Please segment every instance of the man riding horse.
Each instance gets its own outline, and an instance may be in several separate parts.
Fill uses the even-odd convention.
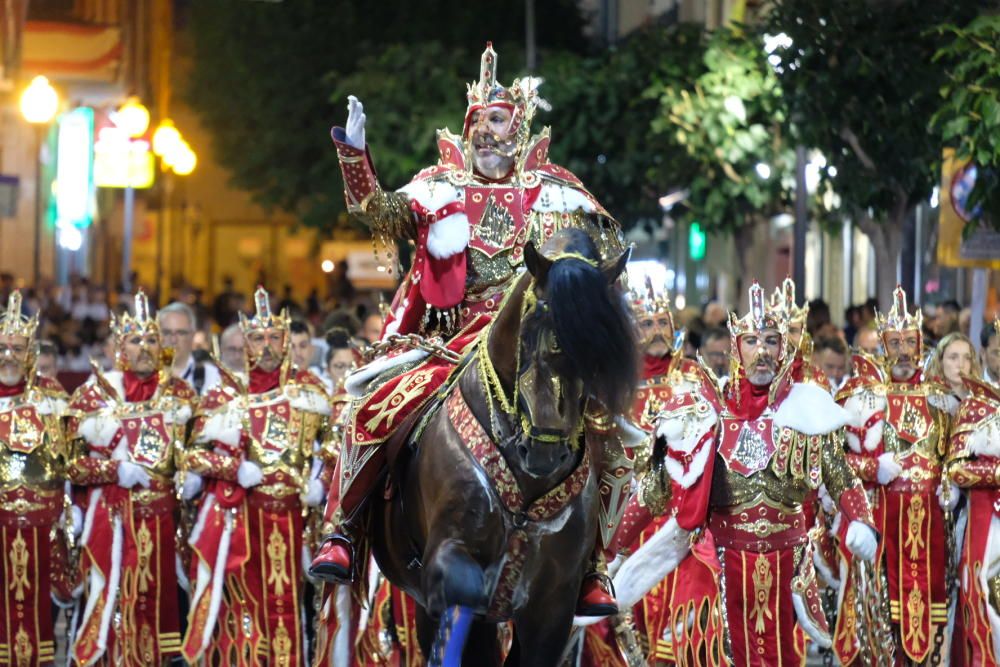
[[[398,290],[384,326],[381,350],[389,352],[354,374],[347,382],[348,391],[364,398],[355,402],[340,459],[338,481],[331,490],[325,526],[330,535],[311,567],[312,574],[331,581],[350,581],[356,573],[355,546],[350,532],[357,530],[361,507],[386,467],[386,443],[409,425],[450,373],[455,360],[465,352],[495,313],[523,265],[526,244],[539,246],[561,228],[583,229],[593,240],[602,257],[618,256],[623,247],[620,227],[571,172],[548,161],[549,127],[532,136],[530,127],[538,107],[549,108],[536,92],[541,79],[526,77],[505,88],[496,81],[497,55],[489,43],[482,55],[479,81],[468,86],[468,104],[461,137],[446,130],[438,131],[439,163],[420,171],[408,185],[392,193],[379,184],[365,140],[365,115],[360,100],[349,96],[347,127],[331,130],[343,172],[348,210],[369,225],[377,241],[386,244],[405,239],[416,244],[412,266]],[[602,500],[607,500],[601,514],[602,537],[608,541],[622,513],[629,477],[626,458],[609,450],[601,467]],[[592,615],[613,614],[618,608],[601,576],[585,577],[577,613]]]

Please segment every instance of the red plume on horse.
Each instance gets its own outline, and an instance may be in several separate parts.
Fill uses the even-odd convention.
[[[420,419],[389,469],[388,491],[369,505],[372,550],[384,574],[418,601],[421,644],[427,656],[439,618],[446,637],[435,646],[461,656],[464,632],[469,634],[461,664],[432,654],[431,664],[500,665],[502,658],[495,624],[513,620],[515,638],[505,665],[550,667],[559,663],[570,633],[577,596],[598,532],[598,485],[596,464],[606,431],[592,427],[628,410],[636,376],[636,352],[629,317],[616,283],[630,252],[602,261],[589,235],[577,229],[556,233],[538,252],[531,243],[524,248],[527,270],[514,283],[495,318],[440,391],[437,403]]]

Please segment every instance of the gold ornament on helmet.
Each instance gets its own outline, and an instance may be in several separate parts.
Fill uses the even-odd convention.
[[[789,324],[804,324],[807,318],[809,310],[808,304],[804,304],[801,308],[796,305],[796,286],[794,282],[790,277],[786,277],[780,286],[776,288],[770,299],[770,308],[774,311],[783,313]]]
[[[255,314],[249,318],[242,313],[239,314],[240,322],[240,327],[244,335],[256,331],[273,328],[284,330],[288,329],[290,321],[287,311],[283,309],[279,315],[275,316],[272,312],[270,304],[270,295],[262,286],[258,286],[254,294]]]
[[[890,332],[902,333],[908,331],[915,331],[919,333],[922,331],[922,311],[918,307],[913,314],[909,314],[906,292],[898,284],[893,293],[893,304],[886,316],[876,311],[875,323],[880,336]]]
[[[650,277],[646,276],[645,286],[635,287],[630,286],[628,291],[630,305],[636,318],[666,314],[671,317],[671,325],[673,321],[670,305],[669,295],[665,286],[661,291],[657,292]]]
[[[497,62],[497,55],[492,46],[492,42],[487,42],[486,48],[482,54],[479,80],[467,85],[467,96],[468,104],[463,129],[463,138],[468,139],[472,115],[477,111],[493,106],[502,106],[510,110],[512,117],[509,131],[514,140],[513,155],[520,155],[529,142],[531,124],[538,108],[550,110],[550,104],[538,95],[538,88],[543,80],[538,77],[527,77],[515,79],[509,88],[504,86],[496,80]]]
[[[38,324],[37,314],[27,318],[22,313],[23,298],[19,290],[13,290],[9,297],[6,310],[0,318],[0,335],[26,337],[30,345],[33,340]]]
[[[135,334],[144,335],[151,333],[159,334],[160,330],[156,318],[152,316],[147,297],[140,288],[134,296],[134,314],[126,313],[120,316],[116,316],[112,313],[110,321],[110,329],[112,334],[116,339],[120,340],[126,336]]]
[[[735,314],[730,312],[728,326],[734,340],[749,333],[760,333],[765,330],[771,329],[777,331],[784,337],[787,333],[788,320],[783,308],[779,309],[767,301],[764,296],[764,291],[755,279],[749,289],[749,312],[741,318],[737,318]]]

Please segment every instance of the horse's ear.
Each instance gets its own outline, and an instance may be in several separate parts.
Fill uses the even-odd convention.
[[[533,242],[529,241],[525,246],[524,251],[524,262],[529,272],[535,279],[537,283],[544,284],[549,270],[553,262],[537,251]]]
[[[633,250],[634,246],[630,245],[616,258],[611,258],[602,262],[601,266],[601,270],[605,278],[609,284],[613,283],[621,274],[624,270]]]

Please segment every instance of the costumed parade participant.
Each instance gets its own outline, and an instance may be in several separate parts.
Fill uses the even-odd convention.
[[[247,382],[231,374],[203,398],[196,416],[192,436],[193,443],[184,463],[188,475],[204,479],[205,492],[189,542],[194,552],[192,571],[192,599],[182,656],[191,663],[204,658],[211,665],[301,665],[305,658],[302,606],[304,584],[305,506],[322,501],[321,482],[310,477],[314,445],[330,414],[329,400],[321,381],[305,369],[292,374],[288,314],[272,315],[269,295],[261,286],[254,294],[255,314],[239,318],[245,341]]]
[[[126,314],[111,321],[117,371],[101,372],[95,365],[94,380],[78,389],[71,400],[67,432],[74,440],[74,457],[67,472],[72,483],[86,488],[86,513],[81,540],[80,570],[84,581],[84,602],[70,656],[79,665],[160,665],[178,654],[181,642],[175,516],[178,510],[175,483],[176,461],[184,451],[187,428],[197,397],[190,385],[171,375],[170,360],[162,346],[159,325],[151,313],[146,296],[140,291],[134,298],[134,315]]]
[[[947,484],[942,487],[942,470],[948,446],[951,398],[943,385],[925,380],[920,364],[923,355],[921,310],[909,313],[905,291],[897,286],[888,315],[877,314],[876,322],[885,354],[882,359],[859,353],[853,358],[854,375],[839,392],[838,399],[851,414],[853,424],[847,431],[848,460],[871,494],[875,524],[881,535],[874,580],[863,587],[853,576],[842,583],[841,606],[835,649],[842,662],[887,660],[895,650],[895,659],[908,664],[938,664],[947,657],[950,645],[949,612],[949,588],[956,574],[947,547],[951,539],[950,508],[957,499]],[[868,641],[856,636],[858,627],[871,625],[856,615],[857,606],[876,608],[867,615],[877,620],[882,599],[887,599],[894,641],[879,635]],[[868,645],[882,656],[866,654]]]
[[[642,290],[632,290],[631,301],[643,355],[642,381],[636,394],[631,420],[649,435],[644,446],[633,452],[640,489],[630,502],[608,551],[629,556],[661,530],[667,533],[686,535],[703,524],[710,480],[702,476],[712,448],[697,444],[705,436],[711,437],[712,421],[691,429],[684,437],[692,447],[685,452],[675,451],[669,462],[676,474],[666,494],[659,476],[665,474],[661,467],[647,469],[653,450],[654,432],[661,420],[684,414],[696,403],[696,394],[717,391],[711,373],[693,361],[684,358],[666,293],[657,295],[650,283]],[[723,662],[721,621],[716,570],[695,556],[689,557],[650,590],[627,612],[587,628],[583,664],[598,667],[638,664],[717,665]],[[674,615],[686,616],[693,608],[700,617],[699,625],[677,634],[672,629]],[[634,586],[618,592],[631,597]],[[629,567],[638,567],[639,555]]]
[[[572,173],[548,161],[549,129],[532,136],[531,127],[537,108],[548,106],[537,94],[538,78],[524,78],[505,88],[496,81],[497,55],[489,44],[482,55],[479,81],[468,86],[468,103],[461,137],[444,130],[438,133],[439,164],[421,171],[410,183],[396,192],[385,191],[377,179],[365,139],[365,116],[360,102],[351,97],[346,128],[334,128],[333,135],[343,171],[348,210],[363,220],[380,242],[414,241],[414,261],[392,303],[384,329],[383,342],[374,347],[375,361],[355,372],[346,384],[349,392],[365,399],[354,403],[340,460],[340,472],[328,504],[330,537],[312,565],[314,576],[347,582],[356,576],[360,513],[385,464],[384,443],[427,403],[496,312],[523,263],[525,245],[530,241],[539,246],[561,228],[580,228],[592,238],[603,258],[622,252],[620,227]],[[600,576],[585,577],[578,613],[603,615],[616,611],[615,602]],[[625,457],[607,448],[602,482],[612,487],[621,484],[622,475],[613,467]],[[608,538],[625,506],[604,506],[600,521]],[[611,500],[611,488],[601,498]],[[413,333],[420,338],[399,338]]]
[[[849,549],[863,559],[873,558],[878,542],[863,489],[844,458],[841,432],[849,417],[820,386],[790,380],[791,364],[785,341],[787,321],[767,305],[762,289],[755,282],[749,293],[750,312],[741,319],[730,316],[732,377],[722,397],[707,393],[691,396],[690,407],[664,421],[657,429],[665,438],[664,467],[675,480],[679,469],[668,462],[696,456],[703,446],[715,455],[702,475],[711,480],[707,513],[703,518],[716,547],[727,656],[734,665],[802,665],[806,659],[806,637],[821,647],[830,646],[830,633],[821,606],[803,505],[822,483],[842,513],[842,538]],[[662,540],[652,540],[635,552],[652,565],[659,554],[668,572],[687,548],[687,538]],[[614,580],[628,586],[633,578],[648,577],[655,567],[630,568],[627,560]],[[692,445],[689,437],[703,431],[704,422],[710,422],[710,437]]]
[[[1000,519],[997,508],[1000,502],[1000,388],[978,377],[964,377],[968,395],[962,402],[953,426],[947,468],[947,478],[964,492],[966,501],[957,533],[960,548],[958,614],[961,624],[961,632],[956,631],[953,658],[955,664],[994,667],[1000,664],[1000,599],[996,596],[1000,588]],[[1000,335],[1000,319],[993,323],[996,335]]]
[[[66,536],[59,524],[68,500],[64,487],[66,447],[61,421],[67,406],[67,395],[56,381],[35,374],[34,364],[35,332],[38,324],[37,317],[23,317],[21,293],[15,289],[10,295],[6,309],[0,317],[0,580],[3,589],[0,595],[0,663],[28,667],[53,664],[55,653],[53,598],[67,604],[72,598]]]

